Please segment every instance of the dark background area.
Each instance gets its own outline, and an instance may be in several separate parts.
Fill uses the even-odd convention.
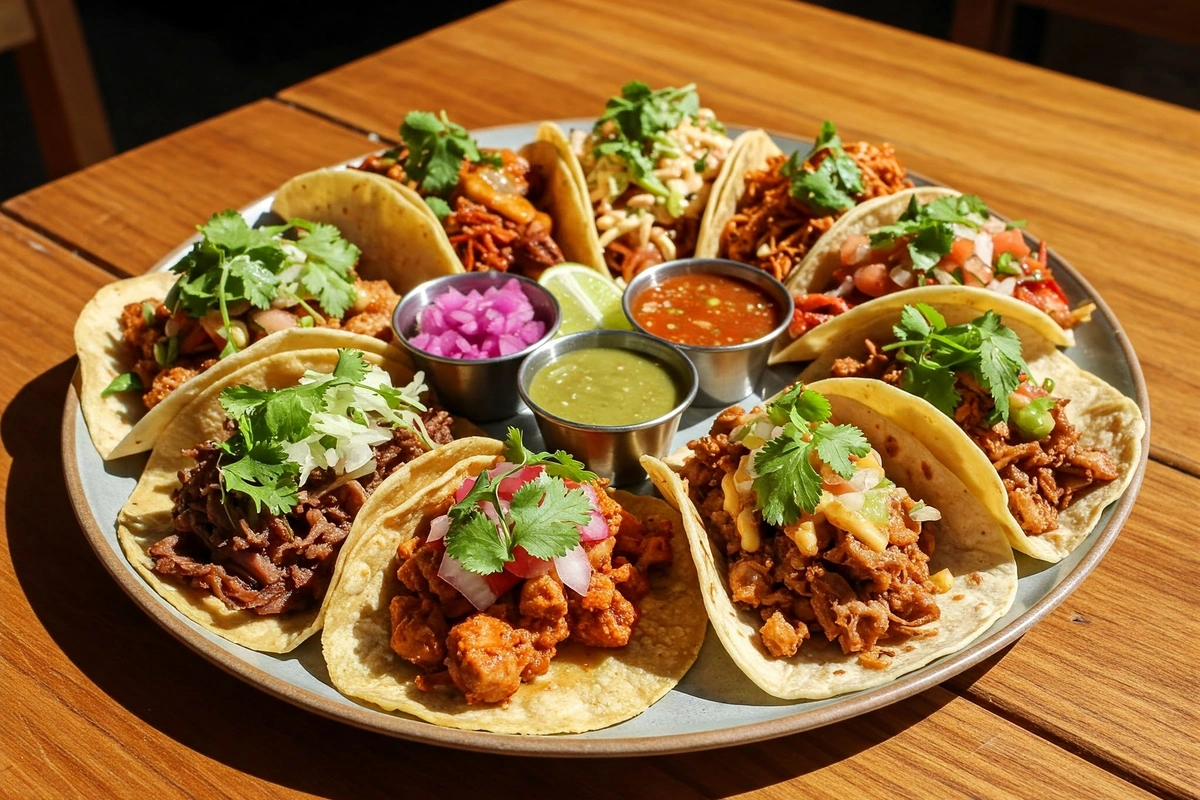
[[[495,4],[486,0],[441,0],[412,9],[413,2],[300,0],[284,3],[241,2],[223,7],[139,0],[76,0],[117,150],[126,150],[278,91],[314,75]],[[1027,7],[1018,7],[1014,21],[1013,58],[1189,107],[1200,108],[1200,54],[1197,49]],[[0,200],[46,181],[13,53],[0,53]],[[817,4],[942,39],[948,38],[953,11],[952,0],[818,0]]]

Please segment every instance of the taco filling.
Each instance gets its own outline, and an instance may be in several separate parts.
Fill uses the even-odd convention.
[[[943,196],[922,205],[914,195],[898,221],[868,234],[850,233],[841,244],[839,265],[825,291],[796,297],[796,312],[789,334],[797,338],[816,325],[869,300],[909,288],[928,285],[959,285],[983,288],[1018,299],[1046,313],[1061,327],[1067,330],[1089,319],[1094,306],[1090,303],[1073,310],[1049,267],[1046,242],[1040,242],[1036,256],[1022,235],[1023,222],[1006,223],[991,217],[983,201],[975,195]]]
[[[212,594],[230,608],[267,616],[316,608],[326,593],[339,550],[364,502],[389,474],[435,446],[451,441],[451,418],[443,411],[426,410],[418,398],[426,389],[420,374],[406,387],[393,387],[388,372],[367,363],[359,351],[341,350],[333,373],[306,372],[297,386],[272,391],[237,385],[222,392],[219,400],[227,415],[227,439],[199,444],[187,454],[196,463],[180,471],[180,485],[173,493],[173,533],[149,547],[154,573]]]
[[[725,163],[733,143],[711,110],[701,107],[694,85],[651,91],[646,84],[636,80],[624,86],[619,97],[612,97],[591,131],[572,130],[570,145],[581,163],[606,264],[614,275],[630,280],[641,270],[662,262],[693,256],[702,217],[714,182]]]
[[[805,154],[777,155],[770,157],[762,168],[749,170],[744,177],[745,185],[733,215],[726,223],[720,235],[718,254],[722,257],[756,266],[783,281],[806,255],[815,243],[844,212],[870,199],[893,194],[912,185],[891,144],[874,145],[866,142],[843,144],[832,122],[826,120],[812,149]]]
[[[237,211],[227,209],[198,228],[204,236],[171,270],[180,276],[164,299],[148,298],[125,305],[120,318],[122,345],[134,364],[131,372],[118,376],[103,393],[140,391],[147,410],[155,407],[176,388],[213,366],[217,361],[273,333],[297,327],[336,328],[391,341],[391,313],[399,298],[386,281],[365,281],[358,278],[354,268],[361,252],[332,226],[296,219],[286,225],[252,229]]]
[[[462,693],[468,704],[504,702],[528,682],[547,672],[560,644],[571,642],[591,647],[620,648],[628,644],[640,618],[638,602],[650,592],[649,571],[670,566],[672,526],[669,522],[644,523],[622,508],[606,491],[606,484],[565,453],[532,453],[524,449],[516,429],[510,429],[505,461],[462,484],[449,507],[416,536],[401,542],[397,553],[399,592],[390,601],[391,649],[423,672],[416,679],[418,688],[427,692],[445,688]]]
[[[832,424],[829,401],[799,384],[767,405],[748,413],[735,406],[720,415],[707,436],[689,443],[691,454],[680,473],[715,545],[725,553],[729,589],[735,606],[761,615],[759,634],[764,649],[775,658],[795,657],[809,638],[820,637],[839,644],[844,654],[858,654],[858,663],[866,669],[885,669],[904,641],[935,634],[924,627],[942,615],[934,595],[950,590],[954,578],[947,569],[930,576],[929,567],[940,513],[886,478],[881,458],[856,426]]]
[[[1058,514],[1092,486],[1118,479],[1121,471],[1107,450],[1080,445],[1081,432],[1069,421],[1066,411],[1070,399],[1053,396],[1054,381],[1035,382],[1021,356],[1020,339],[991,311],[969,323],[947,327],[941,315],[927,304],[904,307],[892,342],[865,341],[866,359],[844,357],[832,362],[832,376],[879,379],[924,398],[952,419],[990,459],[1008,492],[1008,508],[1026,534],[1034,536],[1058,529]]]
[[[440,117],[428,112],[410,111],[400,128],[402,146],[366,159],[356,168],[386,176],[416,191],[440,220],[465,270],[514,271],[535,279],[546,269],[565,260],[555,238],[551,216],[536,206],[546,179],[526,158],[509,149],[480,149],[464,128],[448,120],[443,110]]]

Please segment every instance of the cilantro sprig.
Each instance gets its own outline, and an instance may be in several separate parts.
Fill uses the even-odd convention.
[[[942,196],[922,206],[913,195],[902,216],[893,224],[881,227],[870,235],[871,248],[889,247],[901,238],[908,238],[907,248],[915,271],[923,274],[935,268],[943,257],[949,254],[955,237],[953,226],[957,224],[980,229],[980,218],[986,219],[988,214],[986,204],[976,195]]]
[[[905,365],[901,378],[901,388],[925,399],[951,418],[962,399],[955,387],[957,372],[969,372],[990,393],[995,405],[994,417],[1007,422],[1009,414],[1009,396],[1019,385],[1021,377],[1028,369],[1023,359],[1021,341],[1013,331],[1002,324],[1002,319],[991,310],[975,320],[950,327],[938,311],[924,302],[903,307],[899,323],[892,328],[896,341],[883,347],[884,351],[894,352],[896,359]]]
[[[803,156],[796,150],[780,168],[780,175],[791,179],[791,197],[817,215],[837,214],[856,205],[855,195],[861,195],[864,191],[860,169],[853,158],[846,153],[833,122],[826,120],[823,125],[812,149]],[[826,155],[814,170],[807,169],[806,164],[823,151]]]
[[[813,513],[820,500],[822,489],[822,477],[813,462],[814,455],[845,479],[852,477],[855,470],[849,456],[862,457],[870,451],[870,445],[860,429],[848,424],[835,425],[830,422],[831,408],[828,399],[798,384],[766,406],[767,419],[784,429],[764,445],[755,456],[754,465],[757,475],[753,482],[758,509],[767,523],[778,526],[792,524],[800,518],[802,512]]]
[[[499,156],[482,151],[464,127],[450,121],[444,109],[438,115],[428,111],[409,111],[400,127],[400,137],[408,151],[403,167],[406,176],[417,183],[423,196],[427,197],[427,203],[441,217],[451,212],[446,200],[458,184],[460,170],[464,161],[502,166]],[[399,153],[388,153],[394,157]]]
[[[304,299],[315,299],[327,313],[340,317],[355,302],[354,267],[361,253],[356,246],[342,238],[337,228],[331,225],[295,219],[284,225],[252,228],[237,211],[230,209],[214,215],[204,224],[197,227],[203,238],[170,269],[179,276],[163,304],[172,312],[181,309],[189,316],[198,319],[218,309],[222,320],[222,336],[226,342],[221,358],[237,351],[229,307],[243,301],[265,311],[281,294],[315,314]],[[281,274],[298,260],[285,246],[282,234],[293,229],[300,233],[295,241],[288,242],[303,258],[298,276],[294,282],[285,282]]]
[[[525,447],[519,429],[509,427],[504,456],[513,467],[495,476],[486,471],[480,473],[470,491],[449,509],[450,524],[445,537],[446,552],[470,572],[485,576],[503,571],[505,564],[515,559],[518,546],[534,558],[549,559],[564,556],[580,543],[579,526],[588,524],[592,503],[582,488],[567,488],[566,480],[581,483],[598,480],[594,473],[584,470],[582,464],[563,450],[552,453],[530,451]],[[544,474],[517,489],[505,510],[499,494],[501,483],[527,466],[542,466]]]
[[[218,466],[223,491],[244,495],[258,513],[265,507],[271,514],[283,515],[298,502],[301,466],[288,458],[285,445],[301,441],[314,432],[313,416],[328,410],[328,399],[332,390],[340,386],[352,386],[377,394],[394,410],[408,405],[400,389],[386,385],[374,385],[364,382],[370,369],[361,351],[339,348],[336,366],[328,378],[275,390],[260,389],[243,384],[224,389],[219,399],[223,409],[236,426],[234,434],[216,446],[220,451]]]

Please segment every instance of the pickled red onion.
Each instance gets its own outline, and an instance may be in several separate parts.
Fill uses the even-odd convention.
[[[414,347],[434,355],[458,359],[487,359],[518,353],[537,342],[545,333],[545,323],[535,319],[534,309],[518,281],[513,278],[499,287],[490,287],[481,294],[477,289],[464,294],[452,288],[437,297],[420,312],[419,333],[410,340]]]

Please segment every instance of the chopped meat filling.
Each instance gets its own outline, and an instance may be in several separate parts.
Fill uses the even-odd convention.
[[[390,603],[392,651],[422,670],[416,684],[425,692],[453,685],[470,704],[503,702],[524,684],[546,673],[561,643],[572,642],[587,646],[613,648],[627,645],[639,620],[638,602],[650,591],[649,570],[671,564],[671,523],[641,520],[626,511],[598,485],[600,508],[613,534],[604,540],[583,543],[593,571],[587,593],[581,596],[564,586],[553,570],[521,581],[499,597],[493,605],[481,613],[437,574],[445,551],[443,541],[428,542],[414,537],[397,548],[399,592]]]
[[[918,628],[940,618],[928,567],[935,542],[931,530],[907,516],[916,503],[902,490],[889,495],[888,524],[880,529],[889,539],[884,552],[875,552],[853,535],[834,526],[820,510],[800,520],[813,526],[816,547],[812,554],[804,554],[786,531],[762,522],[758,546],[751,552],[744,549],[736,521],[727,511],[722,483],[750,450],[728,439],[733,430],[749,418],[741,408],[733,407],[717,418],[709,435],[688,443],[691,453],[681,474],[715,544],[725,552],[731,596],[737,607],[758,611],[763,621],[759,632],[763,646],[772,657],[795,657],[806,640],[816,635],[838,643],[845,654],[858,654],[860,663],[870,669],[887,665],[879,656],[881,643],[913,635]]]
[[[986,454],[999,474],[1008,493],[1009,509],[1027,535],[1039,535],[1058,528],[1058,513],[1066,509],[1075,497],[1095,484],[1118,479],[1119,473],[1110,453],[1103,449],[1080,445],[1081,434],[1065,414],[1069,399],[1056,398],[1050,413],[1055,426],[1049,435],[1037,440],[1025,440],[1017,428],[1002,421],[990,421],[996,406],[990,393],[967,372],[957,373],[955,388],[963,400],[955,413],[955,421]],[[835,360],[832,369],[833,377],[865,377],[878,379],[899,386],[904,367],[868,339],[866,360],[848,357]]]
[[[524,158],[510,149],[486,151],[501,158],[500,168],[486,162],[473,163],[465,159],[460,170],[458,184],[450,196],[451,212],[442,219],[442,224],[464,268],[469,271],[484,270],[515,271],[535,279],[546,269],[565,260],[552,235],[552,221],[548,214],[538,210],[530,200],[542,194],[543,176]],[[368,157],[356,168],[386,176],[419,191],[418,183],[408,178],[403,166],[409,152],[403,148],[395,153]]]
[[[120,320],[123,343],[144,389],[143,401],[148,409],[153,408],[179,386],[216,364],[226,342],[216,333],[210,332],[203,322],[178,312],[173,316],[160,299],[148,299],[125,305]],[[392,339],[391,314],[400,298],[386,281],[367,281],[355,279],[356,301],[342,318],[331,317],[317,305],[309,304],[319,315],[314,317],[296,307],[292,309],[273,309],[272,331],[299,325],[301,318],[311,319],[314,327],[338,328],[388,341]],[[254,322],[254,310],[248,307],[240,309],[235,304],[230,317],[245,323],[249,344],[269,335],[269,331]],[[220,330],[219,321],[211,329]]]
[[[338,484],[335,476],[316,469],[302,488],[299,503],[284,517],[243,507],[222,491],[218,463],[220,452],[214,443],[202,444],[190,452],[196,464],[180,472],[181,487],[174,494],[174,532],[150,547],[154,572],[211,593],[232,609],[247,610],[260,615],[274,615],[311,608],[323,599],[340,548],[365,500],[389,474],[427,450],[413,433],[398,427],[389,441],[373,448],[377,464],[373,474]],[[451,441],[451,417],[443,411],[429,411],[424,418],[431,439],[439,444]],[[432,634],[415,633],[400,645],[419,658],[432,643]],[[437,620],[425,609],[413,609],[413,617],[420,617],[427,629],[436,630]]]

